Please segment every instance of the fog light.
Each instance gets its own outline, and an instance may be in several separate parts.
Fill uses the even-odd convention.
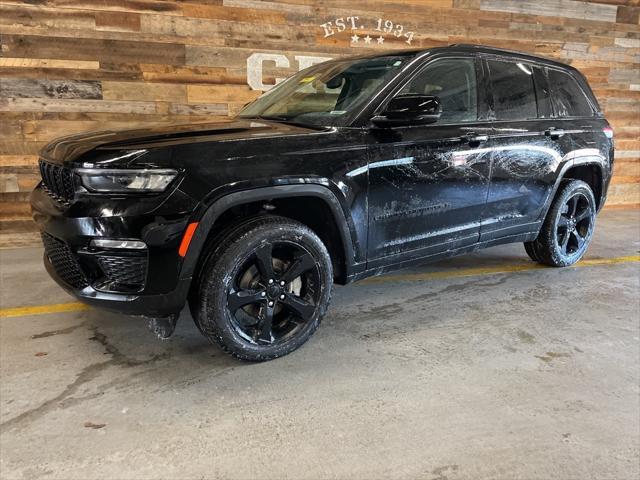
[[[91,247],[107,248],[118,249],[132,249],[136,250],[145,249],[146,245],[144,242],[136,240],[117,240],[99,239],[95,239],[90,242]]]

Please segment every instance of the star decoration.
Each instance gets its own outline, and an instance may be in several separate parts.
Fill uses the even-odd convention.
[[[357,34],[354,34],[351,38],[352,43],[358,43],[358,42],[360,38]]]
[[[372,39],[368,34],[365,38],[364,36],[364,43],[366,44],[370,44]]]
[[[384,37],[380,36],[378,37],[377,38],[377,43],[379,44],[383,44],[384,42]]]

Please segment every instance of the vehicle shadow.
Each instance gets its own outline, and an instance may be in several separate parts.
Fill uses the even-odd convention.
[[[185,307],[180,316],[174,335],[167,340],[160,340],[148,329],[148,320],[140,317],[133,317],[91,309],[85,313],[86,325],[91,335],[90,339],[100,338],[107,354],[115,352],[134,363],[151,358],[161,359],[165,363],[182,363],[182,367],[192,369],[201,367],[209,372],[234,366],[239,367],[259,364],[240,361],[226,354],[217,346],[206,340],[197,329],[190,314],[189,309]],[[528,261],[520,252],[499,252],[484,251],[482,255],[472,254],[457,258],[376,277],[381,280],[385,292],[383,296],[376,292],[381,286],[380,281],[373,285],[364,282],[334,287],[334,303],[330,309],[326,323],[338,322],[343,325],[348,325],[368,312],[362,309],[362,303],[372,294],[376,295],[380,307],[370,312],[373,317],[384,313],[384,320],[388,321],[393,320],[393,313],[404,290],[400,276],[404,273],[415,274],[448,271],[454,272],[459,269],[480,268],[487,266],[521,264]],[[439,289],[432,282],[421,282],[427,290],[432,290],[435,295]],[[357,328],[352,324],[350,329]]]

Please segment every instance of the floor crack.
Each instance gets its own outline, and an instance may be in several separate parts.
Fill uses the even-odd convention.
[[[106,369],[110,366],[117,366],[134,367],[149,364],[169,357],[167,353],[153,356],[144,360],[138,360],[130,358],[121,353],[109,340],[107,336],[99,331],[97,327],[91,327],[90,329],[94,334],[88,340],[96,341],[105,347],[105,353],[111,355],[111,359],[104,362],[100,362],[89,365],[83,368],[74,381],[65,387],[65,388],[59,395],[0,424],[0,432],[3,432],[20,424],[26,422],[31,422],[45,415],[56,408],[62,403],[79,390],[81,386],[88,383],[96,378]]]

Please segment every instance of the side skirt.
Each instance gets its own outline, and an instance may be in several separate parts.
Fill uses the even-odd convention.
[[[434,262],[443,259],[448,258],[494,246],[503,244],[525,242],[534,240],[538,235],[538,230],[510,236],[506,236],[481,242],[435,254],[426,255],[385,265],[376,265],[363,271],[355,274],[347,278],[347,283],[354,282],[366,278],[380,275],[413,266]],[[384,262],[384,258],[376,261],[376,264],[380,264]],[[415,251],[411,253],[415,256]]]

